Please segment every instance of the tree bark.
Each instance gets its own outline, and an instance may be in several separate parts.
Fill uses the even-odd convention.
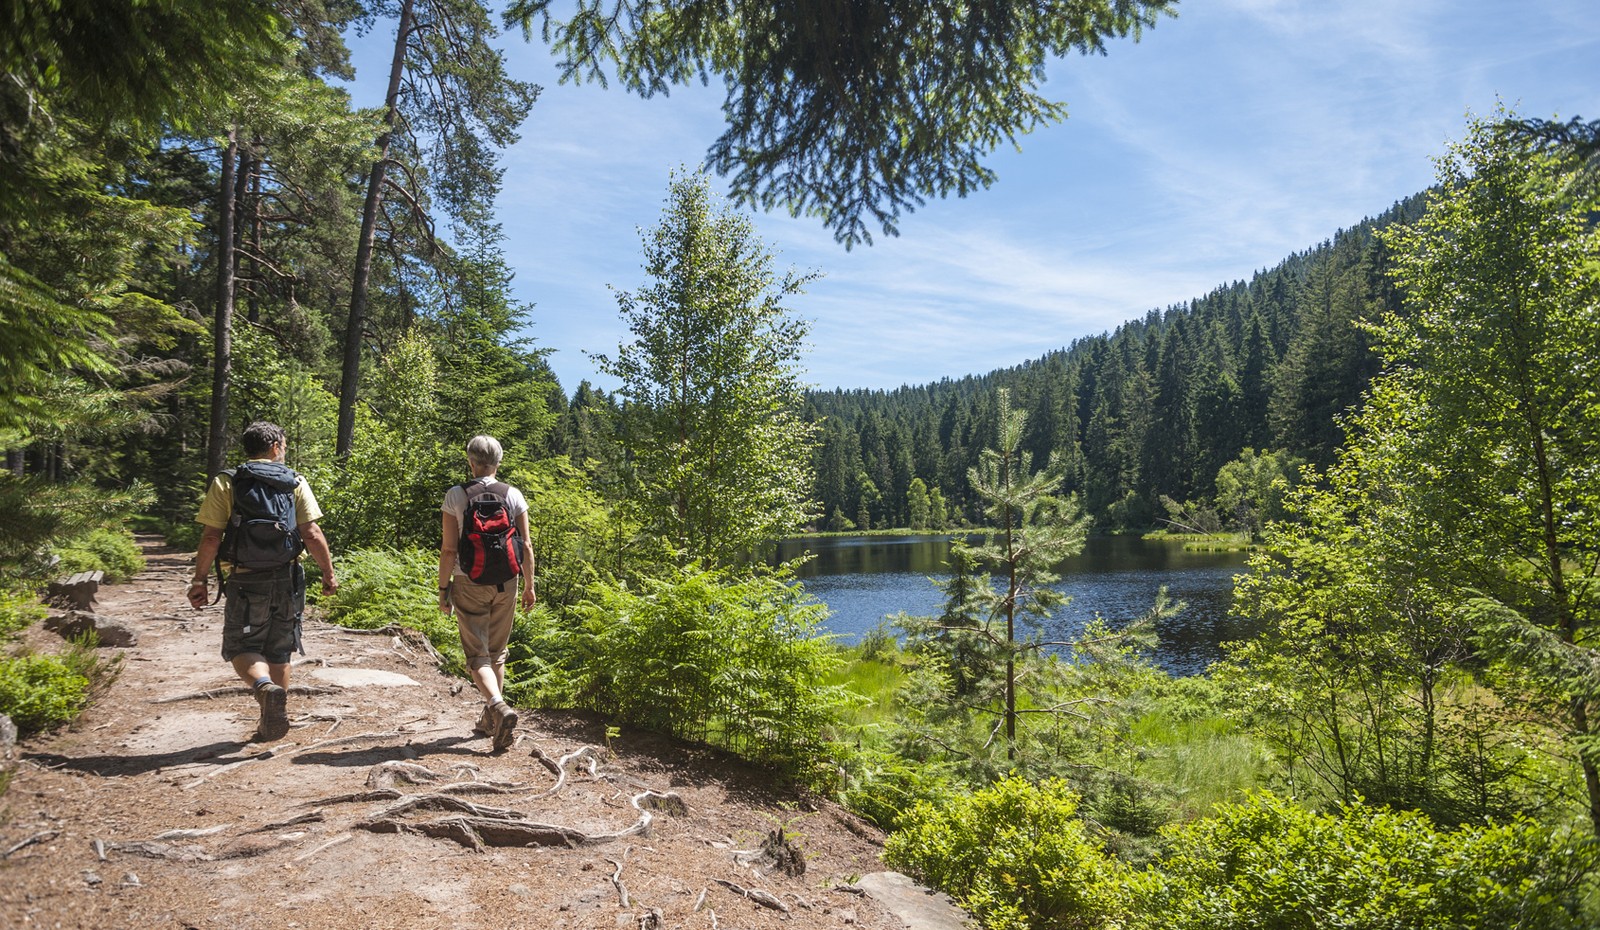
[[[359,388],[361,349],[368,304],[368,293],[377,221],[388,164],[388,156],[397,116],[398,95],[404,68],[407,43],[413,22],[413,0],[403,0],[385,103],[386,130],[377,142],[377,157],[370,174],[356,259],[347,323],[340,393],[336,451],[341,460],[349,456],[353,446],[355,405]]]
[[[218,272],[214,330],[213,376],[207,456],[207,476],[214,476],[224,469],[227,446],[227,429],[229,410],[229,379],[231,371],[231,333],[235,280],[235,169],[238,152],[237,129],[231,127],[222,157],[218,217]]]

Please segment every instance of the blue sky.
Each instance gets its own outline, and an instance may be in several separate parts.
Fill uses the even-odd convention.
[[[1105,57],[1069,57],[1051,64],[1045,94],[1068,105],[1069,118],[992,155],[998,183],[965,199],[936,201],[901,219],[900,234],[846,252],[816,220],[757,213],[755,226],[782,266],[823,273],[790,307],[812,323],[806,380],[814,386],[889,389],[1013,365],[1268,268],[1432,183],[1433,159],[1464,132],[1469,113],[1490,116],[1501,101],[1524,116],[1600,119],[1600,0],[1183,0],[1176,19],[1164,19],[1140,41],[1112,41]],[[517,298],[533,305],[531,334],[569,393],[583,379],[610,389],[586,353],[613,353],[627,335],[612,292],[644,286],[639,231],[659,221],[671,169],[697,166],[721,129],[721,88],[689,87],[649,101],[595,85],[560,85],[545,47],[513,33],[502,37],[512,73],[545,87],[517,145],[504,153],[505,185],[499,208]],[[377,105],[393,33],[390,22],[358,46],[357,105]]]

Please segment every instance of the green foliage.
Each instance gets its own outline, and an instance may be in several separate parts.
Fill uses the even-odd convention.
[[[940,803],[921,802],[902,820],[904,826],[889,838],[884,850],[884,861],[945,892],[990,930],[1082,930],[1123,927],[1131,901],[1126,886],[1127,868],[1103,853],[1077,817],[1078,796],[1057,780],[1035,785],[1015,777],[968,795],[951,798]]]
[[[824,608],[806,597],[802,589],[779,575],[736,579],[691,567],[670,580],[644,579],[638,592],[605,584],[593,590],[593,600],[575,608],[587,638],[575,674],[582,703],[627,723],[718,746],[755,760],[782,764],[804,778],[813,778],[827,766],[823,734],[843,696],[821,682],[838,658],[825,639],[815,636]]]
[[[1240,803],[1220,805],[1214,816],[1169,830],[1170,852],[1134,881],[1138,916],[1131,926],[1144,930],[1235,930],[1239,928],[1339,928],[1343,930],[1386,930],[1402,928],[1558,930],[1591,926],[1592,915],[1581,912],[1582,882],[1600,860],[1600,852],[1593,840],[1523,821],[1440,832],[1423,816],[1353,803],[1332,814],[1317,814],[1286,800],[1263,793]]]
[[[595,585],[631,576],[637,562],[649,562],[648,555],[634,547],[637,526],[610,507],[573,466],[562,460],[549,460],[532,467],[515,467],[502,473],[502,477],[520,489],[528,503],[530,535],[536,559],[535,574],[540,603],[562,613],[584,599]]]
[[[843,803],[851,810],[890,832],[902,831],[912,824],[912,813],[920,805],[934,805],[961,789],[945,768],[939,765],[910,760],[891,752],[856,752],[846,760],[849,774],[848,785],[842,796]]]
[[[125,491],[108,491],[83,483],[62,483],[31,477],[18,478],[4,472],[0,477],[0,578],[41,577],[48,565],[39,557],[41,549],[53,541],[86,535],[100,527],[120,526],[128,513],[151,500],[148,488],[137,484]]]
[[[654,281],[637,293],[618,292],[619,307],[633,337],[614,357],[596,356],[600,370],[621,380],[627,448],[633,457],[646,527],[670,541],[682,561],[728,566],[760,545],[795,532],[811,518],[809,458],[816,427],[800,420],[799,360],[808,323],[790,316],[782,302],[798,293],[809,277],[786,273],[780,280],[772,270],[773,256],[758,239],[748,218],[715,207],[706,176],[674,175],[662,223],[645,235],[645,270]]]
[[[727,129],[710,150],[709,163],[720,174],[731,174],[734,197],[752,206],[787,206],[794,215],[818,215],[846,245],[872,240],[866,217],[893,236],[898,215],[921,205],[928,196],[964,195],[990,186],[996,175],[980,161],[1002,143],[1066,116],[1066,106],[1038,94],[1047,60],[1072,52],[1103,53],[1106,39],[1138,33],[1176,5],[1168,0],[1100,0],[1038,3],[901,0],[862,5],[834,0],[779,5],[743,0],[734,4],[689,0],[666,2],[581,0],[565,21],[551,22],[551,0],[517,0],[506,13],[531,35],[537,21],[561,62],[563,80],[604,80],[613,67],[622,86],[643,96],[667,93],[671,86],[716,74],[725,80]]]
[[[90,691],[90,680],[59,657],[46,655],[24,655],[0,658],[0,713],[10,716],[21,734],[43,731],[74,720],[87,705]]]
[[[357,629],[374,629],[395,625],[422,632],[446,660],[446,670],[459,675],[465,670],[456,621],[438,610],[437,585],[438,551],[381,549],[351,551],[340,555],[340,588],[333,596],[318,603],[329,622]]]
[[[1417,552],[1396,557],[1446,591],[1453,609],[1483,599],[1492,609],[1468,612],[1472,619],[1492,618],[1500,634],[1473,638],[1487,656],[1507,662],[1527,661],[1526,645],[1542,635],[1577,661],[1562,666],[1528,665],[1536,694],[1503,693],[1523,707],[1542,707],[1568,731],[1571,750],[1584,769],[1591,821],[1600,835],[1599,689],[1593,687],[1594,644],[1596,616],[1600,616],[1600,560],[1588,514],[1600,507],[1593,463],[1600,459],[1600,403],[1590,360],[1600,356],[1600,233],[1593,221],[1600,194],[1579,180],[1586,170],[1581,155],[1566,148],[1545,149],[1497,125],[1477,123],[1438,165],[1439,186],[1422,220],[1385,237],[1396,253],[1394,276],[1414,312],[1404,317],[1387,317],[1374,328],[1386,366],[1368,409],[1353,429],[1354,462],[1391,488],[1391,522],[1400,521]],[[1547,704],[1542,696],[1558,694],[1571,699]]]
[[[1258,534],[1267,523],[1284,518],[1283,498],[1296,482],[1303,462],[1286,453],[1260,451],[1248,448],[1242,451],[1238,458],[1224,465],[1216,475],[1217,505],[1229,518],[1232,524],[1253,535]]]
[[[57,544],[53,548],[61,560],[55,570],[61,574],[98,570],[105,572],[105,580],[109,583],[126,582],[145,567],[145,558],[129,530],[100,528]]]
[[[48,612],[30,590],[0,586],[0,640],[26,628],[46,616]]]

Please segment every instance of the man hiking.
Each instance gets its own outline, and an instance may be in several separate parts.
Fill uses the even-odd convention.
[[[249,461],[214,476],[195,519],[204,527],[187,599],[196,610],[208,602],[208,576],[214,561],[225,580],[221,594],[226,597],[221,655],[252,690],[260,710],[256,737],[264,742],[282,738],[288,731],[287,697],[291,651],[303,653],[301,627],[305,601],[305,574],[299,560],[300,551],[308,551],[321,570],[323,596],[332,595],[338,588],[328,542],[316,522],[323,515],[306,480],[283,464],[287,446],[285,432],[275,424],[259,420],[249,425],[240,439]]]
[[[518,715],[503,698],[504,671],[517,594],[517,576],[521,576],[521,604],[530,609],[536,601],[527,503],[519,490],[495,478],[504,450],[495,438],[480,434],[468,442],[466,450],[472,480],[450,488],[442,503],[442,541],[438,573],[439,609],[446,614],[455,614],[468,669],[486,704],[473,732],[491,736],[496,752],[512,746]]]

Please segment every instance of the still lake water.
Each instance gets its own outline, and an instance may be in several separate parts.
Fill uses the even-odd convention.
[[[1255,627],[1229,614],[1234,576],[1244,570],[1245,553],[1188,551],[1180,546],[1124,537],[1090,537],[1082,553],[1060,565],[1057,588],[1072,598],[1041,630],[1047,640],[1071,640],[1096,613],[1115,624],[1139,618],[1150,610],[1159,587],[1166,586],[1172,599],[1186,602],[1187,607],[1175,617],[1158,625],[1160,642],[1153,659],[1172,674],[1197,674],[1222,655],[1221,642],[1252,637]],[[809,552],[814,556],[797,573],[807,592],[828,606],[831,615],[823,627],[851,643],[900,610],[912,615],[938,615],[944,598],[929,578],[946,579],[950,537],[941,535],[913,536],[853,536],[792,539],[778,543],[773,561],[788,560]]]

